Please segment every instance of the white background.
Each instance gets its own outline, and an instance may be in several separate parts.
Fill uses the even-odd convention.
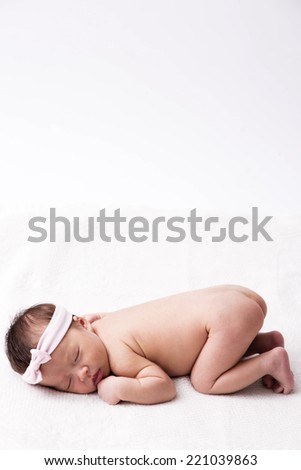
[[[73,312],[110,311],[178,292],[218,284],[241,284],[258,291],[266,300],[270,310],[264,329],[279,329],[284,335],[296,381],[295,392],[285,397],[270,392],[257,383],[235,396],[201,396],[194,391],[187,377],[177,378],[177,399],[167,404],[145,407],[127,404],[109,408],[95,396],[86,397],[23,386],[4,358],[0,360],[0,448],[15,449],[143,449],[220,448],[299,449],[301,436],[300,376],[301,246],[300,133],[301,95],[301,2],[297,0],[18,0],[0,0],[0,348],[3,352],[4,332],[13,314],[21,308],[47,301],[64,305]],[[197,209],[197,215],[246,215],[250,221],[251,207],[258,206],[260,220],[269,215],[276,216],[267,229],[276,241],[268,244],[261,236],[258,242],[193,243],[188,237],[183,243],[109,243],[62,243],[28,243],[28,217],[48,214],[48,206],[57,207],[60,215],[99,215],[89,209],[130,206],[134,206],[126,215],[137,215],[160,216],[166,208],[175,216],[179,208]],[[29,459],[29,467],[25,458],[23,468],[35,468],[35,462]],[[40,213],[33,205],[44,207]],[[186,210],[177,215],[189,215]]]
[[[33,203],[53,204],[75,202],[92,202],[102,208],[106,205],[146,205],[157,208],[188,207],[214,211],[248,212],[251,206],[259,206],[263,215],[292,215],[300,213],[301,84],[301,3],[296,0],[209,1],[199,0],[106,1],[86,0],[0,0],[0,153],[1,157],[0,206],[25,207]]]

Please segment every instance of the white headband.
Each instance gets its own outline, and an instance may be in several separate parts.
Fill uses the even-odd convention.
[[[28,384],[38,384],[42,379],[42,374],[40,370],[40,365],[51,360],[51,354],[59,344],[67,332],[72,321],[73,315],[67,311],[63,306],[56,306],[55,310],[51,319],[45,330],[39,340],[36,349],[31,349],[31,355],[32,355],[30,363],[22,377]]]

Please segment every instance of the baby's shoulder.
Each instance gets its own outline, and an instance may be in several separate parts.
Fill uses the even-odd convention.
[[[106,346],[109,359],[110,365],[112,371],[115,375],[119,375],[131,377],[135,377],[142,367],[146,358],[144,356],[142,351],[141,351],[133,345],[126,341],[121,339],[111,341],[107,342]]]
[[[139,322],[134,322],[131,314],[127,317],[127,321],[125,321],[125,315],[118,312],[108,315],[97,323],[97,330],[96,332],[104,344],[107,351],[110,365],[112,372],[116,375],[120,375],[130,377],[135,377],[143,367],[145,367],[149,362],[148,358],[146,357],[138,339],[139,335],[136,331],[140,331],[139,326]]]

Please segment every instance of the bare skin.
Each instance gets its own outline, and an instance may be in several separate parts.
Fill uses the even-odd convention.
[[[273,331],[264,333],[259,333],[255,338],[246,352],[244,356],[248,356],[256,354],[260,354],[271,350],[279,346],[284,348],[284,339],[282,335],[279,331]],[[277,387],[277,383],[271,375],[265,375],[262,379],[263,384],[270,389]]]
[[[190,374],[191,383],[197,391],[207,394],[224,394],[236,392],[262,378],[264,385],[277,393],[290,393],[294,382],[282,334],[275,331],[260,334],[266,313],[266,304],[258,294],[244,287],[227,285],[186,292],[154,300],[106,314],[95,314],[77,318],[75,327],[71,327],[52,355],[52,360],[40,367],[44,378],[42,384],[77,393],[88,393],[97,390],[100,397],[109,404],[116,404],[121,401],[149,404],[171,400],[175,395],[175,385],[171,378]]]

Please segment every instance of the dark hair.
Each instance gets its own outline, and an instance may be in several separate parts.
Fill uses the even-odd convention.
[[[13,369],[18,373],[23,374],[29,365],[31,358],[30,350],[36,347],[39,339],[51,319],[55,309],[55,304],[47,304],[34,305],[18,313],[13,320],[6,334],[5,340],[6,354]]]

